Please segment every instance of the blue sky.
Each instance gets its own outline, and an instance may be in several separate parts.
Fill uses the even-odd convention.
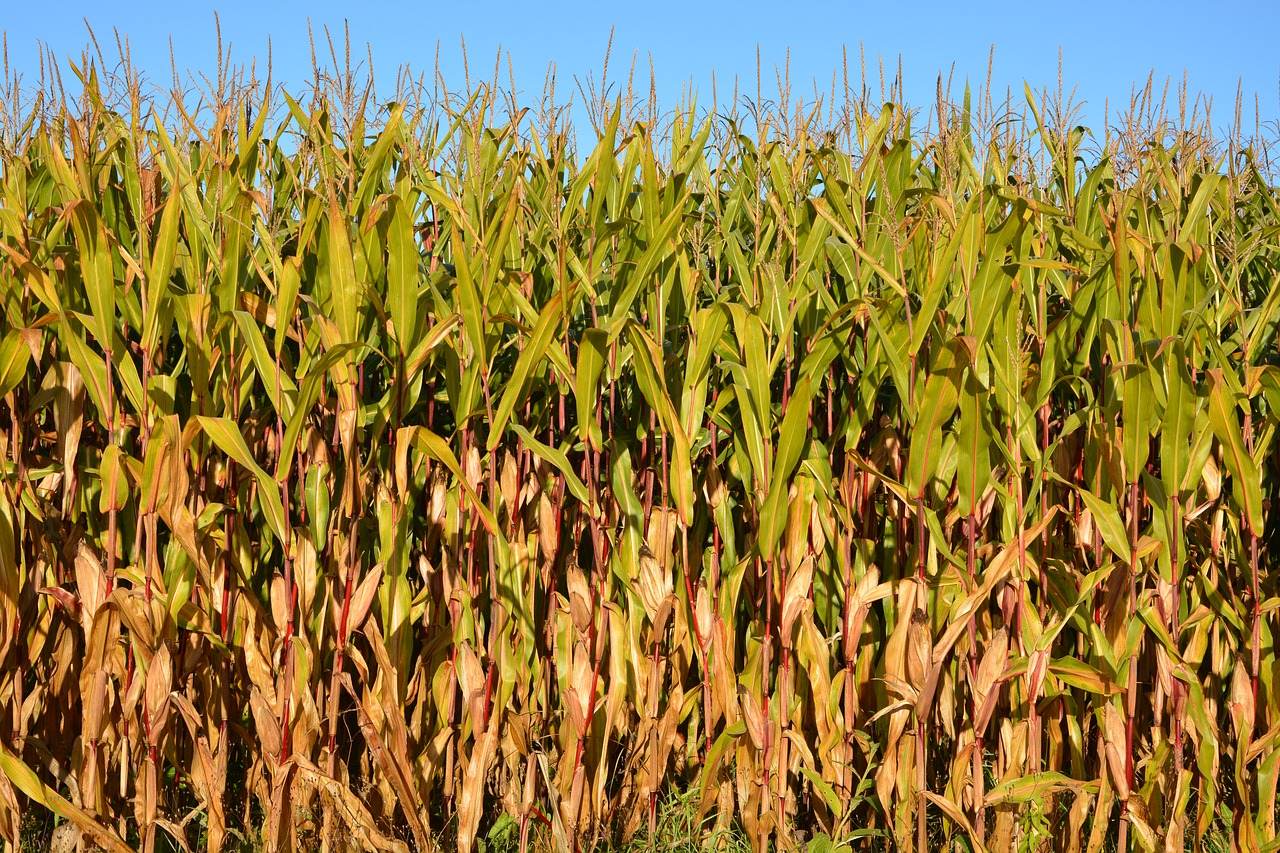
[[[319,34],[325,24],[340,38],[345,18],[360,57],[369,42],[377,70],[387,75],[402,62],[430,71],[438,42],[445,78],[458,87],[463,79],[460,39],[465,36],[472,74],[490,75],[499,45],[512,56],[518,86],[531,94],[539,91],[548,62],[557,62],[561,87],[601,66],[610,30],[615,29],[610,78],[623,75],[635,53],[646,84],[651,54],[662,99],[671,103],[690,80],[708,100],[712,70],[724,93],[736,73],[754,93],[757,44],[768,76],[790,53],[792,82],[798,90],[828,89],[846,44],[855,67],[862,42],[875,91],[879,86],[876,58],[883,55],[890,78],[901,55],[909,101],[930,104],[938,72],[948,75],[954,65],[956,97],[967,79],[976,85],[985,80],[989,48],[994,43],[997,86],[1056,86],[1059,46],[1063,49],[1065,79],[1087,103],[1085,123],[1100,125],[1104,100],[1127,101],[1134,82],[1141,85],[1153,69],[1159,82],[1187,74],[1191,89],[1215,96],[1215,126],[1229,121],[1238,81],[1246,92],[1246,122],[1253,123],[1253,93],[1259,94],[1263,122],[1280,119],[1280,3],[1225,0],[1215,3],[1074,0],[1070,2],[824,2],[781,0],[765,3],[644,2],[615,4],[556,2],[409,2],[260,0],[256,2],[35,2],[10,0],[0,22],[6,32],[11,66],[35,78],[38,40],[60,58],[77,55],[87,42],[86,17],[107,50],[115,27],[129,37],[135,61],[157,82],[169,80],[169,36],[181,70],[210,70],[215,63],[214,10],[220,15],[224,40],[232,44],[234,59],[265,58],[270,36],[277,80],[305,82],[310,74],[307,19]]]

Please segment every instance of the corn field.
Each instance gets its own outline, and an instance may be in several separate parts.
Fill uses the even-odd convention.
[[[573,134],[553,86],[526,105],[485,80],[452,94],[403,76],[385,104],[347,74],[296,97],[244,73],[221,73],[200,98],[155,94],[85,62],[22,101],[11,86],[0,136],[0,836],[15,850],[41,820],[84,850],[475,850],[493,825],[511,828],[513,849],[588,851],[652,834],[665,796],[688,795],[710,845],[735,833],[757,851],[795,849],[816,837],[847,850],[1184,851],[1225,835],[1234,851],[1275,851],[1280,748],[1280,669],[1276,649],[1280,394],[1280,199],[1261,151],[1141,91],[1118,129],[1088,133],[1058,96],[1028,91],[994,109],[990,94],[916,111],[850,86],[824,100],[735,98],[729,108],[672,110],[590,81],[590,125]]]

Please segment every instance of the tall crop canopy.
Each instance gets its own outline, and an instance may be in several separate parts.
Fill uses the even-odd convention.
[[[0,155],[0,837],[35,848],[70,840],[109,849],[411,850],[498,845],[588,851],[636,837],[660,848],[684,819],[698,842],[809,849],[1176,850],[1220,840],[1242,850],[1275,850],[1280,708],[1276,645],[1280,395],[1280,198],[1260,150],[1214,136],[1200,118],[1093,132],[1072,125],[1070,104],[1037,93],[997,110],[985,96],[916,113],[867,97],[663,112],[628,97],[595,103],[575,138],[553,101],[526,106],[484,85],[443,102],[408,82],[383,106],[349,76],[300,99],[231,75],[199,105],[153,98],[85,66],[73,101],[7,99]]]

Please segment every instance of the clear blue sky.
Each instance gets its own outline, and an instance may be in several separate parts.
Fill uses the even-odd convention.
[[[319,32],[327,24],[340,40],[345,18],[356,46],[371,44],[376,68],[387,75],[403,61],[430,72],[439,42],[442,67],[452,86],[462,85],[461,37],[465,37],[473,74],[490,75],[498,46],[512,55],[518,87],[536,94],[549,61],[557,61],[561,86],[591,70],[599,73],[611,27],[615,29],[610,76],[623,76],[636,50],[646,80],[651,53],[662,98],[670,103],[691,78],[707,100],[714,68],[723,93],[737,73],[754,92],[757,43],[768,74],[790,51],[792,81],[802,92],[828,88],[845,44],[856,66],[859,42],[865,45],[870,71],[883,54],[890,78],[901,54],[909,101],[930,104],[937,74],[955,68],[957,98],[966,78],[976,85],[985,80],[989,47],[994,43],[996,84],[1056,86],[1059,46],[1064,50],[1064,78],[1087,102],[1086,123],[1099,125],[1105,97],[1120,102],[1154,70],[1158,81],[1188,74],[1190,87],[1215,97],[1215,126],[1229,121],[1238,81],[1246,93],[1246,122],[1253,122],[1253,92],[1260,94],[1263,122],[1280,118],[1280,2],[1221,0],[1215,3],[1078,0],[1067,2],[861,2],[827,3],[802,0],[725,3],[696,2],[577,3],[561,2],[336,2],[175,0],[171,2],[42,2],[7,0],[0,24],[7,33],[10,64],[34,79],[38,40],[60,58],[77,55],[87,42],[86,17],[111,57],[112,27],[130,39],[135,60],[155,81],[168,81],[170,35],[180,70],[210,70],[215,63],[214,10],[236,59],[265,58],[270,36],[277,79],[305,82],[311,73],[306,20]]]

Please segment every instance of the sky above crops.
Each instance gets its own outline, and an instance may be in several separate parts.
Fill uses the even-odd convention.
[[[609,80],[623,83],[634,56],[639,86],[646,94],[651,57],[661,101],[674,105],[691,82],[708,103],[713,70],[723,100],[739,75],[741,93],[755,96],[758,47],[765,99],[778,92],[776,73],[790,60],[790,80],[796,93],[829,92],[847,45],[851,79],[856,86],[863,49],[872,93],[880,91],[879,59],[883,56],[886,82],[893,80],[901,56],[907,101],[917,105],[932,104],[939,72],[958,101],[966,80],[977,85],[986,80],[989,52],[995,45],[994,80],[999,91],[1010,85],[1019,94],[1022,81],[1056,90],[1060,47],[1066,84],[1084,102],[1083,123],[1099,127],[1109,98],[1111,118],[1154,70],[1158,90],[1171,78],[1170,103],[1185,72],[1191,90],[1214,96],[1214,127],[1224,129],[1233,117],[1238,84],[1244,92],[1246,130],[1253,130],[1256,93],[1265,132],[1280,116],[1280,3],[1221,0],[1217,3],[1078,0],[1067,2],[820,2],[805,0],[723,3],[698,2],[572,3],[553,0],[428,3],[318,0],[135,2],[34,2],[9,0],[0,21],[7,34],[10,65],[33,80],[38,76],[38,41],[60,59],[78,56],[89,39],[82,17],[93,27],[109,60],[115,56],[113,27],[129,39],[134,60],[156,83],[170,80],[170,37],[180,71],[211,71],[215,66],[214,10],[234,60],[265,59],[270,38],[275,75],[299,88],[311,78],[307,19],[321,40],[325,25],[334,34],[340,61],[344,21],[348,22],[357,62],[371,44],[375,68],[390,82],[395,67],[405,62],[429,74],[438,56],[446,80],[456,89],[464,83],[463,38],[471,77],[491,76],[498,47],[511,56],[517,88],[532,96],[540,92],[548,63],[557,62],[560,95],[592,71],[599,78],[610,33],[614,32]]]

